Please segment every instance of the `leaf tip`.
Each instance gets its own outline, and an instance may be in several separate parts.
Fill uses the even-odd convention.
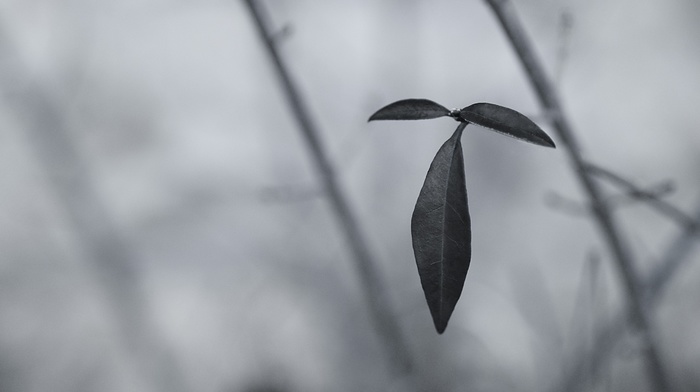
[[[539,141],[539,145],[556,149],[556,146],[554,142],[549,135],[544,132],[541,128],[535,124],[539,131],[538,137]]]
[[[556,149],[556,146],[554,142],[551,138],[546,138],[548,139],[544,139],[542,144],[541,145],[545,147],[548,147]]]
[[[436,329],[438,334],[441,335],[444,333],[445,329],[446,329],[447,323],[437,323],[436,321],[435,326]]]

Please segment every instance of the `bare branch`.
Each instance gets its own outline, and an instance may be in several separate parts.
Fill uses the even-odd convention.
[[[347,243],[354,257],[355,266],[361,280],[369,307],[378,332],[381,336],[393,368],[398,375],[408,378],[412,377],[414,362],[390,304],[379,272],[355,217],[336,178],[331,162],[319,139],[319,133],[300,94],[297,89],[287,68],[277,50],[276,43],[265,12],[259,2],[252,0],[245,0],[276,72],[289,105],[298,124],[298,128],[307,144],[311,157],[319,175],[321,183],[346,238]]]
[[[618,186],[626,190],[632,197],[645,201],[659,212],[665,215],[676,222],[683,227],[689,232],[694,233],[698,232],[698,220],[692,218],[671,204],[659,198],[657,194],[650,192],[639,187],[630,181],[617,174],[609,170],[587,162],[585,166],[588,172],[601,178],[605,179]]]
[[[688,256],[693,248],[698,244],[697,240],[700,233],[700,227],[696,225],[691,228],[688,228],[673,241],[669,245],[664,253],[665,256],[656,269],[651,273],[646,285],[646,297],[648,302],[654,302],[659,297],[667,285],[678,272],[677,271],[689,260]],[[699,203],[693,217],[695,222],[700,221],[700,205]]]
[[[599,329],[594,336],[593,345],[590,350],[578,353],[573,363],[568,366],[560,383],[550,390],[553,392],[566,391],[568,392],[576,391],[582,388],[587,377],[596,378],[598,373],[608,362],[611,354],[629,327],[629,320],[628,314],[624,313],[618,313],[614,319],[604,327]]]
[[[663,182],[655,186],[624,193],[607,196],[605,199],[611,209],[628,205],[641,201],[646,202],[651,198],[659,199],[672,190],[672,184],[669,182]],[[591,211],[585,204],[554,192],[550,192],[545,195],[545,204],[550,207],[572,216],[587,216]],[[638,196],[642,194],[645,196]]]
[[[572,12],[567,9],[563,9],[559,17],[559,23],[557,35],[558,35],[558,47],[554,75],[554,79],[557,85],[561,82],[565,66],[569,56],[569,47],[571,35],[574,25],[574,18]]]
[[[578,390],[585,376],[594,375],[609,361],[610,354],[629,327],[628,316],[619,312],[616,317],[605,326],[597,331],[592,349],[580,353],[574,363],[568,367],[565,378],[551,391],[573,391]],[[645,305],[652,310],[660,301],[664,290],[683,265],[689,260],[688,255],[697,243],[697,231],[686,230],[668,245],[664,258],[655,271],[651,273],[644,286],[645,290]],[[700,220],[700,202],[696,208],[695,219]]]
[[[591,211],[585,204],[569,198],[554,192],[550,192],[545,195],[545,204],[551,208],[562,212],[572,216],[588,216]]]
[[[522,27],[511,2],[507,0],[486,0],[493,10],[523,65],[543,107],[553,114],[553,126],[557,133],[579,180],[589,199],[594,218],[615,261],[619,274],[627,293],[630,315],[642,332],[645,342],[645,351],[647,372],[656,391],[667,391],[671,389],[660,355],[654,326],[643,304],[642,292],[631,254],[622,238],[621,231],[599,189],[588,173],[573,130],[564,112],[557,94],[534,51],[526,33]]]
[[[624,192],[619,194],[611,195],[607,197],[608,204],[613,208],[636,204],[640,202],[644,203],[648,202],[649,196],[660,199],[673,191],[673,185],[669,180],[661,183],[641,189],[639,190],[647,195],[645,196],[641,196],[637,193],[629,192]]]

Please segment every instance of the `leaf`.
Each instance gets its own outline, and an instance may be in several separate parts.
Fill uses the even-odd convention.
[[[368,121],[379,120],[412,120],[431,119],[446,116],[451,112],[448,109],[432,101],[424,99],[405,99],[390,104],[380,109],[371,116]]]
[[[468,123],[461,123],[450,139],[443,144],[432,162],[421,190],[412,216],[411,227],[414,252],[422,286],[437,332],[443,333],[462,291],[471,257],[471,233],[465,182],[464,164],[460,139],[463,130]]]
[[[517,111],[497,105],[488,103],[477,103],[464,108],[460,112],[460,118],[464,120],[496,131],[497,132],[522,140],[539,145],[549,147],[555,147],[554,143],[546,133],[527,117]]]

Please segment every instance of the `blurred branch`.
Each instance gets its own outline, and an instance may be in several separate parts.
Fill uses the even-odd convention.
[[[604,308],[599,302],[606,297],[599,286],[601,279],[600,274],[601,256],[595,251],[591,251],[583,268],[578,291],[574,304],[569,336],[576,336],[576,339],[571,339],[573,346],[573,353],[580,353],[596,344],[596,324],[601,318],[597,311],[600,308]],[[597,379],[590,372],[593,366],[594,359],[590,356],[582,356],[580,373],[577,379],[587,389],[591,389]],[[562,365],[562,370],[568,370],[566,366]]]
[[[657,198],[661,198],[672,192],[673,188],[673,185],[671,181],[666,181],[661,183],[641,189],[642,193],[643,192],[649,195],[647,196],[638,197],[640,196],[631,192],[625,192],[613,195],[607,197],[607,201],[612,208],[620,207],[635,204],[641,202],[647,202],[647,198],[652,197]]]
[[[583,378],[589,375],[594,376],[609,359],[610,355],[629,327],[627,314],[618,314],[614,319],[596,333],[593,348],[589,351],[580,354],[559,385],[551,391],[577,391],[582,385]],[[691,251],[697,243],[697,228],[693,230],[685,230],[674,240],[668,246],[663,260],[659,265],[648,277],[644,286],[645,300],[645,306],[652,309],[659,303],[665,289],[688,259]],[[694,219],[700,220],[700,202],[696,208]]]
[[[605,199],[610,208],[615,208],[625,206],[637,202],[646,202],[650,199],[660,199],[673,190],[672,182],[667,181],[646,189],[638,188],[635,190],[609,196]],[[551,208],[572,216],[588,216],[591,212],[587,205],[552,191],[547,193],[544,200],[545,204]],[[690,221],[692,226],[698,224],[686,216]],[[680,214],[685,214],[679,211]],[[671,208],[674,208],[671,204]]]
[[[245,0],[254,20],[258,31],[273,64],[288,103],[298,124],[299,130],[305,140],[321,181],[323,188],[337,218],[353,256],[355,263],[374,322],[384,344],[394,371],[404,377],[411,377],[414,365],[408,346],[398,324],[395,314],[390,304],[379,272],[355,217],[335,176],[333,167],[319,139],[319,133],[302,98],[277,50],[275,36],[261,4],[254,0]]]
[[[0,51],[4,58],[0,80],[7,100],[24,123],[29,142],[63,208],[89,264],[108,300],[108,305],[115,314],[118,335],[135,364],[133,368],[136,373],[151,382],[155,390],[169,391],[187,391],[185,380],[175,358],[161,339],[146,309],[142,284],[134,265],[137,258],[132,249],[112,220],[108,210],[104,205],[94,186],[88,164],[82,157],[72,138],[60,100],[52,95],[49,90],[27,75],[4,31],[0,30]]]
[[[545,195],[545,204],[551,208],[572,216],[588,216],[591,210],[586,205],[582,203],[564,196],[552,191]]]
[[[677,275],[679,269],[689,260],[688,256],[695,245],[697,245],[698,236],[700,233],[700,227],[697,225],[685,229],[667,248],[664,254],[665,256],[651,274],[647,281],[645,294],[649,302],[653,302],[659,297],[674,275]],[[696,222],[700,221],[700,203],[699,203],[692,219]]]
[[[573,130],[565,114],[555,90],[536,55],[528,38],[516,14],[512,3],[508,0],[485,0],[491,7],[514,48],[544,109],[553,115],[552,124],[559,137],[577,176],[589,199],[593,216],[614,259],[628,298],[630,315],[641,331],[645,342],[644,349],[646,368],[655,391],[670,391],[671,387],[659,352],[656,331],[649,315],[643,304],[643,293],[631,254],[623,239],[619,228],[597,185],[586,170],[585,163]]]
[[[597,378],[598,373],[608,362],[611,354],[627,330],[629,325],[628,321],[629,317],[627,313],[617,313],[614,319],[604,327],[599,329],[595,334],[592,347],[589,351],[578,352],[572,364],[568,366],[559,384],[555,385],[550,391],[557,392],[563,391],[572,392],[582,389],[585,385],[585,380]]]
[[[592,174],[608,181],[624,189],[633,197],[646,202],[652,207],[676,222],[690,232],[696,233],[698,229],[698,221],[690,217],[680,210],[671,204],[659,198],[657,194],[643,189],[621,176],[599,166],[587,162],[585,165],[587,171]]]
[[[571,34],[574,24],[574,17],[572,11],[565,9],[561,11],[559,18],[559,22],[557,34],[558,38],[558,47],[554,75],[554,79],[557,85],[561,82],[565,66],[568,59]]]

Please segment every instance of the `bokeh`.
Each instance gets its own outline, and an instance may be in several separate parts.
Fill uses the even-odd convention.
[[[595,344],[595,332],[627,309],[618,271],[595,224],[585,210],[586,200],[564,151],[539,148],[470,125],[462,138],[473,235],[473,258],[462,295],[445,334],[436,334],[422,293],[411,248],[410,215],[434,153],[455,128],[453,120],[367,123],[368,116],[387,103],[406,98],[428,98],[450,108],[486,101],[516,109],[533,119],[559,143],[504,32],[484,1],[265,1],[281,55],[321,132],[320,138],[371,250],[415,362],[418,382],[395,377],[374,326],[353,259],[248,9],[243,2],[1,0],[0,5],[0,251],[0,391],[245,391],[396,391],[414,387],[434,391],[528,391],[553,389]],[[699,209],[700,135],[700,4],[691,0],[608,1],[521,0],[514,6],[557,88],[587,158],[647,188],[672,180],[674,190],[663,198],[690,215]],[[700,260],[690,244],[685,265],[674,275],[652,313],[666,367],[678,390],[699,390],[700,336]],[[642,277],[654,271],[684,229],[646,205],[627,199],[614,209]],[[649,391],[639,336],[630,329],[598,370],[582,377],[582,391]],[[606,194],[619,196],[619,189],[605,185]]]

